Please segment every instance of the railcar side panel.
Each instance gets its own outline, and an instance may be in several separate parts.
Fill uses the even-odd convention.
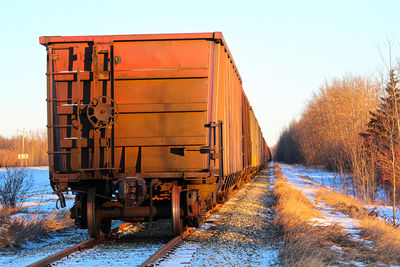
[[[223,45],[217,43],[216,48],[216,56],[215,63],[216,67],[215,72],[215,95],[214,104],[216,107],[214,110],[214,115],[215,121],[220,120],[224,122],[223,127],[224,139],[223,137],[224,147],[224,175],[230,175],[241,171],[243,166],[242,147],[242,93],[241,81],[236,71],[229,53]]]

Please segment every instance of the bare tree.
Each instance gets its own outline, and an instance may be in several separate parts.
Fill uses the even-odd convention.
[[[11,207],[13,208],[17,207],[22,197],[30,187],[32,183],[32,175],[25,169],[19,168],[14,169],[7,169],[6,172],[0,174],[0,204],[4,207]]]

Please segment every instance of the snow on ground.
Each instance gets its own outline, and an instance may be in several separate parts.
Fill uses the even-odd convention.
[[[393,208],[392,206],[374,205],[364,205],[364,209],[365,208],[370,211],[375,212],[382,218],[388,222],[391,223],[393,223]],[[396,226],[399,226],[400,216],[400,212],[397,208],[396,210]]]
[[[361,229],[358,228],[359,226],[358,220],[351,217],[322,202],[316,203],[314,194],[321,186],[323,184],[327,187],[334,188],[332,181],[335,179],[335,175],[331,173],[319,170],[307,169],[301,166],[280,164],[280,168],[287,179],[288,183],[300,190],[312,201],[320,214],[322,218],[314,218],[309,222],[313,224],[327,226],[335,224],[340,226],[342,231],[353,241],[361,245],[365,249],[376,251],[375,241],[363,239],[361,236]],[[378,207],[365,205],[366,208],[371,209],[375,209],[375,211],[386,217],[392,216],[391,206],[379,206]],[[366,266],[364,263],[355,261],[349,262],[343,262],[344,265]],[[334,250],[347,252],[340,247],[336,246],[332,246],[333,251]],[[374,263],[378,266],[385,266],[382,264]]]
[[[307,175],[302,171],[303,169],[293,165],[280,164],[280,167],[284,175],[287,179],[287,182],[299,190],[304,194],[313,202],[314,202],[314,206],[318,208],[319,213],[324,217],[322,218],[314,218],[309,222],[322,225],[329,225],[336,224],[342,227],[344,232],[351,234],[352,238],[357,241],[361,241],[360,234],[360,230],[355,228],[358,223],[356,219],[354,219],[343,213],[338,211],[333,208],[322,203],[315,203],[314,193],[320,188],[319,182],[315,181],[312,176],[313,172],[307,171]],[[324,178],[321,171],[318,171],[316,176],[321,180],[325,179]],[[332,177],[328,176],[327,181]]]
[[[52,194],[53,191],[50,185],[49,176],[49,168],[46,166],[42,166],[38,167],[31,167],[25,168],[30,176],[31,174],[31,185],[28,192],[24,193],[22,201],[22,212],[24,213],[18,215],[22,215],[30,213],[49,214],[57,210],[56,207],[56,200],[59,198],[54,194]],[[67,207],[64,209],[67,210],[72,207],[74,201],[74,197],[70,192],[68,195],[64,195],[66,199],[66,203]],[[3,175],[6,170],[5,168],[0,168],[0,175]]]
[[[346,189],[346,185],[341,183],[340,174],[313,168],[307,168],[301,165],[290,165],[279,163],[281,170],[285,173],[292,184],[300,186],[305,184],[314,185],[307,188],[303,186],[303,191],[312,190],[313,187],[324,186],[335,190],[340,192],[344,192],[348,194],[353,195],[353,191],[350,189]],[[391,223],[393,222],[393,211],[392,206],[376,205],[363,205],[367,210],[376,212],[380,216],[385,220]],[[383,190],[378,190],[377,195],[378,195],[377,200],[385,201]],[[398,209],[396,212],[396,221],[400,223],[400,212]],[[305,192],[307,196],[312,197],[313,192]],[[350,179],[350,175],[345,175],[348,179]],[[351,181],[347,181],[347,185],[349,185]]]
[[[56,252],[83,241],[89,238],[87,234],[87,230],[81,230],[74,228],[66,228],[58,231],[49,233],[49,236],[41,239],[36,242],[30,242],[23,244],[21,248],[4,248],[0,250],[0,266],[24,266],[48,256]],[[26,169],[31,176],[31,185],[28,191],[24,193],[22,200],[22,209],[17,213],[12,216],[14,217],[27,216],[33,213],[39,215],[44,214],[48,215],[56,211],[56,205],[57,196],[52,193],[52,189],[49,180],[49,172],[48,167],[34,167]],[[67,206],[64,211],[73,206],[73,197],[70,193],[66,198],[66,202]],[[0,168],[0,175],[4,175],[6,170],[5,168]]]
[[[28,265],[42,259],[66,248],[77,244],[89,238],[87,234],[87,230],[82,230],[70,228],[67,228],[61,231],[50,233],[48,238],[44,239],[39,242],[30,242],[22,247],[22,249],[5,248],[0,250],[0,266],[16,267]]]

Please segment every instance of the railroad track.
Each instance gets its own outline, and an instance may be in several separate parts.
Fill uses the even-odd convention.
[[[165,245],[155,253],[148,259],[143,263],[139,266],[142,267],[147,267],[154,266],[155,263],[167,255],[182,243],[186,237],[190,235],[194,230],[194,228],[190,228],[187,230],[180,236],[175,237],[172,239]]]
[[[71,247],[65,249],[61,251],[51,255],[45,258],[31,264],[26,267],[37,267],[48,266],[57,261],[74,253],[78,251],[81,251],[92,248],[97,245],[106,242],[106,236],[103,234],[96,238],[92,238],[84,241]],[[124,223],[124,224],[111,230],[112,233],[116,233],[117,231],[122,230],[127,227],[131,225],[131,223]]]
[[[36,267],[49,266],[53,263],[58,261],[74,253],[79,251],[83,251],[94,247],[97,245],[102,244],[107,242],[107,239],[105,235],[100,235],[100,238],[92,238],[75,245],[64,250],[51,255],[43,259],[29,265],[29,267]],[[171,252],[184,242],[184,240],[194,232],[194,228],[188,228],[182,235],[173,238],[166,244],[158,250],[152,255],[143,263],[139,266],[154,266],[155,263],[162,261],[164,257],[171,254]],[[114,229],[111,232],[115,233],[122,230],[127,227],[131,225],[131,223],[126,223]],[[220,204],[214,208],[206,213],[207,219],[212,214],[219,210],[222,205]]]
[[[80,251],[94,247],[96,245],[101,243],[105,241],[105,239],[104,235],[101,235],[100,237],[96,239],[94,238],[84,241],[74,246],[49,256],[43,259],[29,265],[27,266],[30,267],[35,267],[48,266],[53,263],[75,252]]]
[[[163,260],[164,257],[171,254],[171,252],[181,244],[183,243],[185,239],[193,233],[195,229],[193,228],[189,228],[180,236],[178,236],[172,239],[165,245],[161,248],[144,262],[139,266],[142,267],[151,267]],[[210,216],[212,214],[218,211],[222,205],[223,204],[219,204],[211,210],[207,212],[206,216],[207,220]]]

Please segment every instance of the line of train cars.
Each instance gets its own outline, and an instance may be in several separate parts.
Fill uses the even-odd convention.
[[[221,32],[213,33],[91,36],[41,37],[39,42],[47,48],[47,95],[50,183],[60,200],[61,207],[65,207],[64,193],[71,191],[75,194],[75,203],[71,210],[71,216],[80,228],[88,229],[90,236],[97,237],[101,232],[109,233],[112,220],[135,221],[151,221],[166,218],[172,219],[172,232],[176,235],[181,234],[185,226],[197,226],[201,224],[206,210],[227,199],[231,191],[245,183],[270,160],[271,156],[253,111],[241,85],[241,78]]]

